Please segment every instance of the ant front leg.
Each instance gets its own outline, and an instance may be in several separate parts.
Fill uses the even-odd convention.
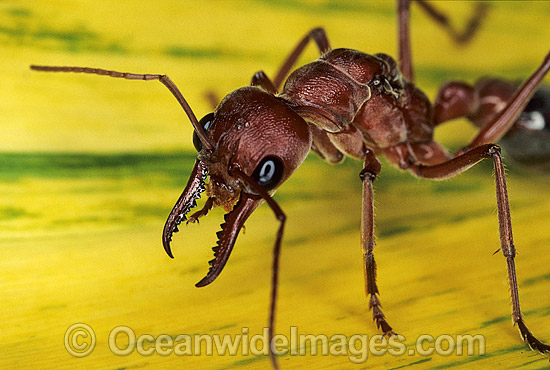
[[[238,176],[254,189],[265,201],[272,210],[276,219],[279,221],[279,227],[277,231],[273,252],[271,290],[269,311],[268,328],[269,354],[272,365],[275,370],[279,370],[276,354],[276,349],[274,340],[275,324],[275,317],[278,288],[279,265],[282,239],[284,232],[286,218],[285,214],[277,203],[265,189],[253,179],[240,170],[241,169],[237,167],[230,168],[230,173]]]
[[[508,280],[510,289],[512,306],[512,319],[515,326],[517,324],[522,338],[531,348],[544,354],[550,352],[550,346],[542,343],[533,335],[527,327],[523,319],[520,307],[515,261],[516,251],[513,240],[510,210],[509,205],[505,176],[505,172],[500,153],[500,148],[494,144],[485,144],[469,150],[463,154],[454,158],[439,164],[433,165],[412,165],[410,170],[419,177],[440,180],[453,177],[465,171],[480,161],[487,158],[492,158],[494,162],[497,205],[500,239],[500,249],[505,257],[507,265]]]
[[[207,215],[209,211],[213,208],[214,204],[214,199],[216,198],[209,197],[206,201],[202,209],[198,210],[200,211],[195,212],[190,216],[189,217],[186,222],[187,224],[196,222],[199,223],[199,219]]]
[[[361,241],[363,254],[365,285],[366,293],[369,300],[369,308],[373,313],[373,318],[378,329],[382,330],[385,335],[394,335],[393,329],[386,320],[381,308],[381,304],[378,297],[379,291],[376,282],[376,265],[373,252],[375,244],[374,235],[374,211],[373,190],[372,183],[380,171],[381,167],[380,163],[372,151],[367,150],[364,167],[360,174],[360,177],[363,183],[363,197],[361,227]]]

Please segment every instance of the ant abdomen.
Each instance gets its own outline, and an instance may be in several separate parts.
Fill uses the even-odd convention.
[[[505,151],[505,154],[516,162],[528,167],[546,172],[550,172],[550,85],[541,85],[537,90],[512,128],[501,140],[501,144]]]

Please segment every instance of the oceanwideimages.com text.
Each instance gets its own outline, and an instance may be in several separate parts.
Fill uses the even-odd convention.
[[[332,335],[300,333],[298,327],[291,326],[288,334],[276,334],[271,341],[274,355],[309,356],[346,356],[350,362],[358,364],[365,363],[370,356],[411,356],[415,355],[428,356],[438,355],[443,356],[455,355],[464,356],[484,355],[486,346],[484,336],[477,334],[448,335],[444,334],[435,337],[427,334],[418,336],[413,342],[408,342],[402,334],[386,337],[379,334],[375,335],[358,334],[350,335],[336,334]],[[127,326],[116,326],[110,332],[107,339],[109,349],[115,356],[127,356],[134,353],[144,356],[199,356],[203,355],[232,356],[269,356],[269,341],[268,328],[263,328],[262,332],[254,334],[246,327],[241,328],[241,332],[237,334],[190,334],[166,335],[139,334]],[[93,352],[97,341],[96,334],[88,324],[77,323],[70,326],[65,333],[64,343],[67,351],[75,357],[84,357]]]

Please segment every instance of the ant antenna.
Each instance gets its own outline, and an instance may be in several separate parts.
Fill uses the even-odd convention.
[[[83,67],[61,66],[45,66],[31,65],[30,68],[35,71],[54,72],[69,72],[94,74],[131,80],[157,80],[167,87],[177,100],[187,115],[205,149],[209,151],[213,151],[213,146],[206,135],[205,131],[199,123],[191,108],[177,87],[167,75],[149,74],[140,74],[114,71],[95,68]]]

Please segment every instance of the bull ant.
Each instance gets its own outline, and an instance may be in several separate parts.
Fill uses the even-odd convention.
[[[518,86],[499,79],[483,79],[472,85],[451,80],[441,86],[433,104],[414,83],[409,37],[409,16],[410,0],[398,0],[399,38],[398,64],[391,56],[382,53],[372,55],[349,49],[332,49],[323,28],[314,28],[301,40],[285,61],[273,80],[261,71],[253,75],[250,86],[240,88],[228,94],[213,111],[199,121],[177,87],[166,75],[125,73],[86,67],[31,66],[32,70],[55,72],[76,72],[139,80],[160,80],[176,98],[194,127],[193,142],[198,154],[188,183],[169,216],[164,228],[162,239],[166,253],[173,258],[170,243],[181,222],[195,222],[213,207],[222,206],[226,212],[208,274],[195,285],[202,287],[214,282],[227,262],[238,235],[246,220],[262,202],[266,202],[280,222],[273,250],[272,281],[269,315],[269,337],[273,339],[278,280],[279,257],[286,218],[285,214],[272,196],[278,187],[289,178],[312,150],[331,163],[338,163],[346,156],[363,161],[364,166],[359,176],[363,184],[361,235],[366,291],[375,324],[385,335],[394,335],[393,329],[382,312],[376,280],[376,266],[373,252],[374,242],[373,182],[382,168],[377,156],[385,156],[390,163],[419,177],[440,180],[450,178],[465,171],[483,159],[491,159],[494,163],[501,250],[506,260],[512,305],[512,318],[522,337],[531,348],[542,353],[550,353],[550,347],[536,339],[527,327],[521,315],[514,258],[516,254],[513,238],[505,175],[499,147],[495,144],[510,131],[528,127],[529,119],[524,111],[550,67],[550,53],[527,80]],[[432,138],[434,130],[440,123],[464,116],[481,128],[473,140],[457,153],[451,154]],[[463,34],[456,32],[433,6],[422,0],[417,0],[418,5],[441,24],[459,42],[468,39],[475,31],[484,12],[480,6]],[[321,55],[318,59],[289,73],[309,41],[316,43]],[[208,198],[202,210],[187,216],[204,190]],[[270,357],[274,368],[279,368],[271,346]]]

